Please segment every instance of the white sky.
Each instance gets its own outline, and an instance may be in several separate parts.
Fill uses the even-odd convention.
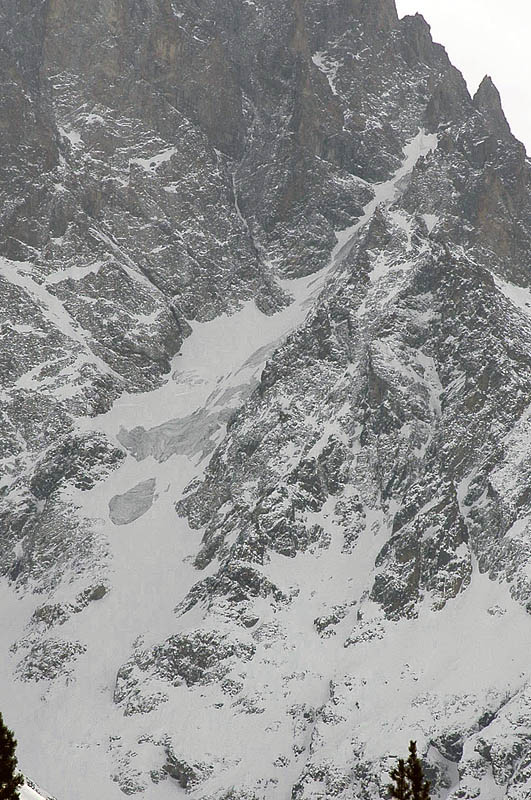
[[[470,90],[473,94],[484,75],[489,74],[500,92],[505,113],[514,134],[526,144],[527,150],[531,155],[531,0],[396,0],[399,17],[417,12],[421,13],[431,26],[434,40],[444,45],[452,62],[464,75]]]

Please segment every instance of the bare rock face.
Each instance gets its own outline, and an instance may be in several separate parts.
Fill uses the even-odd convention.
[[[511,131],[503,110],[500,95],[490,76],[485,76],[480,84],[476,93],[473,98],[474,104],[483,115],[489,131],[500,139],[504,139],[514,143],[514,138]]]
[[[6,615],[0,685],[26,756],[57,796],[115,800],[124,794],[168,800],[183,792],[198,800],[262,800],[327,798],[373,800],[384,795],[390,769],[414,737],[438,798],[527,800],[531,789],[529,730],[530,565],[531,223],[530,170],[524,148],[511,134],[496,87],[485,77],[474,98],[419,14],[399,20],[393,0],[94,0],[6,0],[0,3],[0,391],[0,570]]]

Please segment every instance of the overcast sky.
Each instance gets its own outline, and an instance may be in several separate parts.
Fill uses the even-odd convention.
[[[444,45],[452,62],[464,75],[470,90],[473,94],[484,75],[489,73],[500,92],[505,113],[515,136],[526,144],[527,151],[531,156],[531,0],[396,0],[399,16],[420,12],[431,26],[434,40]]]

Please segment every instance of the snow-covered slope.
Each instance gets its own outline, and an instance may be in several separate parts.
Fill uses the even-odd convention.
[[[45,792],[32,781],[26,777],[24,784],[19,789],[20,800],[56,800],[53,797]]]
[[[421,132],[406,148],[404,164],[393,179],[376,187],[376,199],[369,203],[359,224],[337,235],[338,242],[327,269],[315,276],[283,282],[283,289],[293,297],[293,303],[273,316],[266,316],[251,302],[231,316],[223,315],[210,322],[196,323],[173,363],[171,377],[159,389],[142,394],[123,394],[108,413],[76,423],[80,435],[99,433],[131,450],[129,455],[93,488],[66,486],[57,499],[75,511],[83,527],[89,520],[92,534],[108,543],[88,609],[81,609],[75,567],[63,573],[50,605],[37,595],[22,598],[5,593],[6,618],[17,624],[23,613],[30,620],[25,634],[17,643],[11,656],[12,668],[24,680],[6,706],[15,728],[26,732],[20,746],[22,759],[31,758],[33,771],[61,797],[71,791],[80,798],[96,790],[110,797],[121,792],[107,787],[108,771],[114,774],[121,788],[134,787],[135,772],[128,768],[131,752],[127,743],[140,737],[145,722],[130,716],[126,721],[127,734],[122,731],[121,711],[112,704],[116,674],[133,646],[151,647],[173,630],[175,622],[174,608],[198,579],[192,560],[199,546],[198,537],[176,513],[174,505],[192,479],[200,476],[215,446],[223,437],[226,421],[257,385],[267,359],[286,336],[301,323],[327,277],[338,269],[361,225],[368,223],[378,204],[393,200],[400,180],[437,141]],[[209,748],[209,740],[218,730],[205,718],[195,749]],[[117,497],[122,497],[122,524],[114,525],[108,513]],[[8,651],[13,640],[15,627],[5,626],[3,648]],[[58,775],[54,755],[59,735],[64,759]],[[235,731],[233,762],[242,744],[239,731]],[[144,704],[146,710],[160,699],[156,691]],[[59,677],[42,695],[42,686],[48,677]],[[149,499],[133,489],[149,484]],[[170,797],[175,788],[161,786],[158,793]],[[151,745],[154,754],[160,749],[164,757],[164,744]],[[177,712],[167,709],[166,720]]]
[[[20,766],[61,800],[119,799],[125,793],[156,800],[188,795],[199,800],[380,799],[394,761],[415,737],[439,800],[526,800],[531,790],[529,680],[531,586],[529,417],[531,330],[528,302],[531,213],[529,162],[507,127],[495,87],[486,80],[474,99],[420,16],[398,20],[392,0],[368,2],[262,0],[256,3],[105,0],[89,10],[81,0],[8,2],[0,7],[2,63],[10,80],[0,86],[6,129],[0,183],[5,209],[0,237],[1,379],[0,587],[1,709],[17,734]]]

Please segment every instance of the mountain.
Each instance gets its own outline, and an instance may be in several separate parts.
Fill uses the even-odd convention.
[[[195,800],[374,800],[384,796],[389,771],[415,738],[437,800],[527,800],[531,791],[531,536],[531,288],[531,165],[507,123],[497,88],[485,77],[474,97],[421,16],[400,18],[389,0],[0,0],[0,158],[1,446],[0,521],[2,627],[1,705],[18,739],[19,765],[61,800],[191,797]]]

